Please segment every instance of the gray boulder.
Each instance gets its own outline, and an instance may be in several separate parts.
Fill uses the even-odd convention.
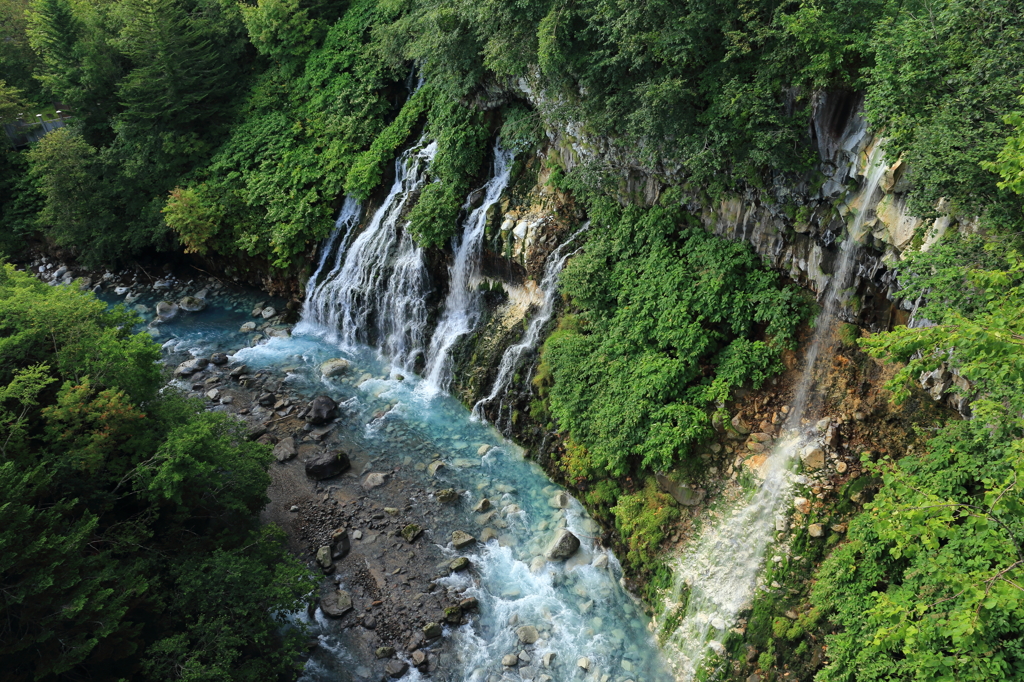
[[[229,358],[225,353],[217,352],[212,354],[210,358],[210,362],[215,365],[222,365],[227,364]]]
[[[323,612],[328,616],[334,618],[340,618],[353,609],[351,597],[346,591],[338,590],[320,599],[320,605]]]
[[[307,476],[315,480],[322,480],[336,476],[344,472],[350,467],[350,462],[346,454],[342,451],[338,451],[333,453],[324,453],[316,456],[305,462],[305,472]]]
[[[349,367],[349,361],[339,358],[334,358],[323,362],[320,366],[320,371],[323,376],[328,378],[335,377],[345,374]]]
[[[278,442],[273,451],[274,455],[278,462],[285,462],[295,457],[298,453],[296,443],[294,437],[287,437]]]
[[[190,376],[204,369],[208,366],[209,362],[205,357],[199,357],[181,363],[174,371],[175,376],[184,377]]]
[[[674,498],[680,505],[687,506],[695,506],[701,503],[705,496],[705,491],[674,480],[663,473],[656,473],[656,480],[660,488]]]
[[[399,659],[392,659],[385,665],[385,671],[389,677],[395,679],[400,678],[405,675],[409,668],[408,663]]]
[[[179,307],[174,303],[166,301],[161,301],[156,304],[155,312],[158,318],[163,321],[169,321],[175,318],[179,312]]]
[[[580,548],[580,541],[576,536],[566,529],[561,529],[548,549],[545,555],[550,560],[562,560],[570,558]]]
[[[179,300],[178,305],[179,308],[187,312],[199,312],[205,309],[207,304],[204,299],[191,296],[186,296]]]
[[[321,425],[327,423],[334,415],[337,405],[333,399],[325,395],[317,395],[311,403],[305,419],[309,423],[313,425]]]

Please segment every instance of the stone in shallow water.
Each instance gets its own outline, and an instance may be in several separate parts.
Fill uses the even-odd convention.
[[[322,611],[328,616],[334,618],[340,618],[348,612],[352,610],[352,601],[350,595],[345,591],[339,590],[331,594],[322,598],[320,604]]]
[[[453,546],[457,549],[461,549],[465,547],[476,543],[476,538],[466,532],[459,530],[457,530],[452,532],[452,540]]]
[[[361,485],[366,490],[374,489],[383,485],[387,482],[387,473],[371,472],[364,478]]]
[[[577,552],[580,546],[580,540],[568,530],[562,529],[556,536],[546,553],[547,558],[551,560],[560,560],[567,559]]]
[[[517,635],[521,643],[526,644],[534,644],[539,638],[539,634],[537,628],[531,625],[529,625],[520,627],[517,631]]]

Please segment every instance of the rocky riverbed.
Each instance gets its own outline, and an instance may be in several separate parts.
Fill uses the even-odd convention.
[[[388,365],[372,348],[338,348],[319,334],[291,335],[299,306],[209,277],[180,278],[167,271],[159,278],[126,273],[61,272],[62,264],[37,262],[31,266],[47,282],[93,290],[110,303],[124,303],[142,316],[145,331],[162,343],[170,384],[205,402],[207,409],[231,413],[246,423],[248,437],[275,448],[270,500],[261,517],[286,529],[291,547],[323,581],[307,613],[293,614],[292,621],[309,628],[310,648],[302,680],[440,679],[485,682],[583,679],[604,682],[669,679],[641,611],[622,587],[618,561],[599,541],[600,530],[578,503],[489,425],[471,419],[464,407],[449,397],[427,395],[410,371]]]

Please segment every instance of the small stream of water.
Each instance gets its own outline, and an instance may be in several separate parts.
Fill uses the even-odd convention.
[[[873,196],[886,169],[879,144],[870,155],[864,179],[852,205],[855,212],[826,289],[821,295],[822,308],[816,321],[814,336],[806,354],[804,368],[780,437],[760,472],[763,481],[745,500],[721,516],[721,520],[704,529],[700,537],[673,563],[676,585],[665,612],[677,609],[685,601],[685,613],[678,627],[669,637],[666,646],[677,679],[690,682],[703,672],[710,674],[718,666],[724,650],[723,640],[741,612],[751,608],[766,550],[773,541],[777,524],[789,509],[785,504],[795,475],[793,471],[798,454],[817,435],[805,425],[814,418],[818,407],[813,400],[814,371],[821,351],[831,342],[837,310],[849,296],[857,253]]]

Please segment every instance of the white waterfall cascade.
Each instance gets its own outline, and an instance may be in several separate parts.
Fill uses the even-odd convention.
[[[329,280],[319,281],[322,272],[332,252],[336,254],[332,271],[337,270],[341,265],[354,227],[358,225],[362,208],[360,202],[353,197],[347,196],[337,219],[333,230],[322,250],[317,267],[307,283],[307,295],[303,305],[301,319],[305,320],[314,314],[311,302],[320,299],[320,290],[327,285]]]
[[[494,145],[494,174],[484,187],[484,197],[482,203],[470,212],[464,222],[461,234],[452,239],[453,261],[449,269],[449,288],[441,318],[434,331],[428,351],[423,389],[433,394],[447,391],[452,380],[450,351],[458,339],[472,331],[481,319],[481,298],[476,289],[480,279],[483,241],[489,209],[498,201],[508,185],[513,154]],[[464,209],[469,209],[468,201]]]
[[[359,343],[374,346],[397,366],[411,368],[423,352],[427,322],[426,296],[429,292],[429,281],[422,251],[410,236],[402,219],[408,200],[417,194],[426,182],[426,171],[436,152],[437,146],[436,142],[424,146],[416,145],[402,154],[395,162],[395,180],[387,196],[366,227],[347,248],[340,247],[333,268],[319,285],[310,287],[304,307],[302,321],[296,328],[296,333],[311,333],[323,336],[335,343],[351,347]]]
[[[589,220],[570,237],[561,244],[548,256],[540,286],[543,296],[543,303],[530,322],[526,331],[520,342],[509,347],[505,351],[500,362],[498,373],[490,393],[475,404],[472,411],[473,416],[478,419],[483,419],[483,407],[491,403],[505,393],[515,372],[520,366],[525,355],[536,347],[541,333],[553,314],[559,276],[568,258],[577,253],[578,249],[570,251],[569,247],[579,235],[589,228]]]
[[[709,651],[724,654],[723,638],[728,628],[733,627],[740,612],[751,607],[766,549],[784,520],[783,501],[790,490],[793,466],[807,438],[800,430],[808,410],[815,365],[821,350],[831,337],[837,310],[848,295],[858,248],[872,201],[886,168],[879,144],[871,153],[861,189],[850,203],[854,217],[836,263],[834,272],[822,296],[822,309],[817,319],[815,333],[807,353],[803,372],[781,437],[761,470],[763,482],[751,497],[723,515],[719,522],[705,529],[687,551],[674,562],[676,585],[666,607],[666,614],[679,608],[687,591],[685,616],[666,642],[677,679],[686,682],[697,679]],[[715,667],[715,660],[709,660],[706,666]]]

